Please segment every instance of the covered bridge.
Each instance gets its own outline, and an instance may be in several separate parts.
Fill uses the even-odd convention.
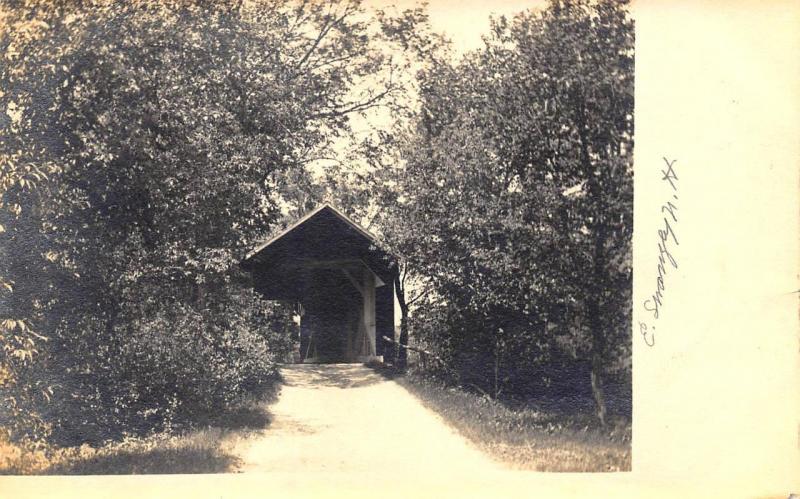
[[[248,254],[241,263],[242,267],[252,275],[255,289],[267,299],[300,303],[300,354],[302,362],[366,362],[390,354],[391,343],[384,341],[383,336],[394,338],[394,269],[391,256],[380,248],[375,237],[344,214],[328,204],[323,204]]]

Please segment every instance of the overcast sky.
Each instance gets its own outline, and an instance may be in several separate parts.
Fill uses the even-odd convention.
[[[445,34],[452,42],[454,51],[460,54],[481,47],[482,43],[481,37],[489,32],[490,16],[504,15],[510,17],[522,11],[534,8],[540,9],[546,6],[547,0],[429,0],[427,8],[433,30]],[[372,110],[366,118],[351,116],[351,122],[357,137],[388,124],[388,114],[383,110]],[[420,6],[419,0],[363,0],[363,4],[367,9],[380,8],[391,12],[391,5],[399,11]],[[321,174],[329,161],[323,160],[306,165],[309,172],[314,175]],[[344,138],[335,142],[334,151],[343,159],[346,151],[349,147],[349,140]],[[356,164],[351,164],[350,168],[358,168]]]
[[[519,12],[532,8],[540,8],[546,5],[546,0],[429,0],[428,7],[432,26],[436,31],[443,32],[453,41],[454,46],[460,53],[479,47],[481,43],[481,36],[488,33],[490,15],[505,15],[510,17]],[[365,0],[365,5],[372,7],[383,7],[394,5],[401,10],[415,7],[419,3],[414,0]]]

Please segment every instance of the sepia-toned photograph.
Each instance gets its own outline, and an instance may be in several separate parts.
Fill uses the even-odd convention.
[[[632,330],[632,276],[634,113],[634,24],[628,0],[536,0],[458,4],[340,0],[2,1],[0,9],[0,473],[8,475],[104,475],[287,472],[373,473],[376,488],[387,474],[412,481],[421,473],[466,476],[494,471],[623,472],[632,470]],[[662,245],[668,256],[679,240],[668,231]],[[673,272],[671,255],[661,262],[663,272]],[[661,287],[650,306],[661,306]]]

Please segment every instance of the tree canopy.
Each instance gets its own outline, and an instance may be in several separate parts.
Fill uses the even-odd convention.
[[[606,393],[630,387],[630,329],[633,115],[633,28],[625,0],[552,0],[546,8],[494,19],[482,48],[458,57],[432,28],[422,7],[401,12],[369,12],[356,0],[315,0],[71,2],[0,1],[0,338],[0,391],[11,410],[0,414],[0,422],[15,439],[53,434],[67,442],[107,438],[111,427],[121,434],[188,425],[275,384],[278,365],[291,351],[292,304],[267,303],[257,296],[237,266],[244,253],[291,218],[328,198],[374,230],[398,257],[395,288],[402,313],[399,362],[404,368],[406,347],[413,343],[425,353],[424,369],[501,398],[524,399],[581,392],[592,393],[600,421],[606,419]]]
[[[585,379],[576,365],[551,377],[576,377],[571,385],[592,387],[601,420],[606,416],[601,376],[629,372],[630,348],[633,110],[633,26],[623,1],[554,1],[544,10],[521,13],[513,19],[495,18],[483,48],[456,60],[445,46],[427,55],[418,76],[421,107],[410,123],[401,125],[378,156],[379,167],[370,188],[382,193],[380,216],[388,238],[401,252],[427,292],[416,313],[416,339],[448,361],[456,372],[487,390],[527,394],[544,391],[541,368],[563,356],[586,361]]]
[[[276,362],[287,354],[289,309],[260,302],[238,270],[238,259],[278,223],[281,205],[295,196],[293,181],[308,163],[327,155],[336,137],[350,133],[350,115],[368,111],[398,90],[384,45],[393,41],[374,25],[358,1],[294,2],[269,0],[253,2],[114,2],[9,4],[4,7],[8,29],[3,31],[2,108],[10,110],[2,124],[3,203],[11,209],[3,220],[4,281],[17,283],[3,310],[5,328],[23,328],[31,319],[49,339],[46,358],[40,360],[35,378],[55,381],[59,403],[48,405],[49,420],[69,431],[101,434],[109,424],[148,427],[205,409],[228,405],[241,393],[274,379]],[[28,176],[41,177],[45,185],[30,193]],[[17,346],[11,353],[29,361],[32,350]]]

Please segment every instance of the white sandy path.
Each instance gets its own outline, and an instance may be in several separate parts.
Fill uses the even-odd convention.
[[[322,471],[413,474],[417,473],[456,474],[480,473],[501,468],[445,424],[439,416],[424,407],[402,387],[364,366],[341,364],[337,365],[292,365],[282,369],[285,382],[278,399],[269,409],[273,419],[269,427],[258,434],[239,443],[236,449],[242,461],[239,471],[315,472]]]

